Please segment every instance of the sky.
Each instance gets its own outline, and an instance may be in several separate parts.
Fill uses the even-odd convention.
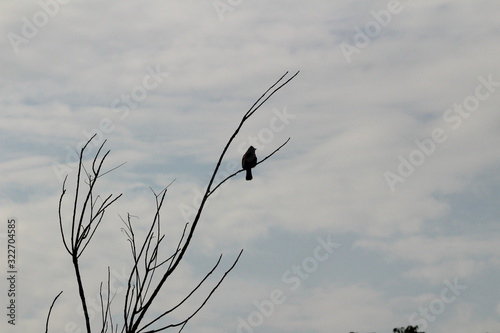
[[[64,249],[58,222],[58,205],[64,177],[68,175],[63,203],[63,220],[68,226],[75,188],[77,151],[95,133],[85,157],[86,165],[102,142],[109,151],[102,170],[113,170],[97,180],[100,196],[123,194],[109,209],[80,262],[94,329],[100,327],[99,288],[110,266],[114,322],[120,325],[127,275],[131,267],[131,255],[122,220],[129,213],[138,236],[142,236],[154,217],[155,193],[169,185],[161,217],[165,239],[160,255],[166,258],[172,254],[186,224],[191,222],[221,152],[248,109],[280,76],[301,73],[270,98],[244,125],[227,151],[220,170],[223,175],[237,171],[243,153],[252,144],[261,160],[291,138],[283,148],[253,170],[254,179],[246,182],[241,172],[223,184],[208,201],[184,260],[154,305],[152,316],[183,298],[223,256],[219,267],[193,299],[163,323],[176,322],[194,310],[243,250],[240,260],[205,306],[183,329],[188,332],[228,333],[277,332],[345,333],[392,332],[392,328],[418,325],[425,333],[500,333],[500,236],[498,199],[500,192],[500,69],[500,29],[498,1],[433,0],[408,1],[286,0],[100,1],[39,0],[0,2],[0,189],[0,212],[2,333],[43,331],[50,303],[63,290],[52,310],[50,332],[85,332],[70,255]],[[7,267],[9,240],[15,249],[15,274]],[[14,325],[8,324],[10,308],[15,303]],[[8,296],[13,280],[15,296]]]

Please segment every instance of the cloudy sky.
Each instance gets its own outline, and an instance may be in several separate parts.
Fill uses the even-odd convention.
[[[55,295],[63,290],[51,317],[51,332],[84,332],[84,321],[79,309],[74,273],[59,232],[57,206],[64,176],[68,174],[68,190],[63,206],[69,212],[75,180],[75,153],[94,132],[87,160],[105,138],[109,152],[104,171],[126,163],[100,179],[99,194],[124,194],[108,211],[90,246],[81,257],[83,276],[95,327],[99,326],[98,304],[99,282],[106,280],[107,265],[112,273],[115,321],[119,325],[130,253],[120,218],[131,213],[138,235],[150,224],[154,211],[154,194],[175,179],[166,196],[162,218],[165,243],[161,255],[168,257],[193,214],[221,151],[242,117],[257,98],[284,73],[301,73],[278,92],[247,121],[228,151],[220,172],[234,172],[247,146],[254,145],[261,159],[291,137],[287,145],[254,170],[254,180],[247,182],[241,173],[224,184],[208,202],[186,258],[153,310],[157,313],[185,295],[223,255],[219,269],[196,298],[168,320],[175,321],[193,309],[244,248],[240,261],[205,307],[184,329],[189,332],[315,332],[319,333],[392,332],[392,328],[418,324],[426,333],[500,333],[500,236],[498,199],[500,192],[500,69],[500,28],[497,1],[436,0],[404,1],[293,0],[95,1],[40,0],[1,2],[0,105],[0,167],[2,332],[33,332],[43,330],[48,309]],[[8,325],[7,234],[9,219],[16,223],[16,326]]]

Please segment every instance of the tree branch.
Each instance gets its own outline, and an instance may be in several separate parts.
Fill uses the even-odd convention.
[[[49,323],[51,313],[56,301],[57,301],[58,297],[62,294],[63,291],[59,292],[57,296],[56,296],[52,302],[51,306],[50,306],[46,321],[45,332],[46,333],[48,333]]]
[[[75,198],[73,204],[73,212],[71,222],[71,237],[70,242],[66,242],[66,236],[64,232],[62,217],[62,204],[63,198],[66,192],[65,185],[67,179],[67,175],[63,183],[62,193],[59,202],[59,216],[60,230],[65,248],[71,256],[77,282],[79,294],[85,320],[86,328],[87,333],[91,333],[90,317],[88,312],[87,303],[79,263],[79,258],[89,244],[102,220],[106,210],[112,204],[121,197],[122,193],[114,198],[112,194],[107,197],[102,202],[95,212],[94,212],[99,194],[94,201],[95,186],[105,160],[110,151],[106,152],[103,157],[99,160],[99,156],[106,142],[106,139],[100,146],[92,161],[92,174],[86,171],[83,158],[86,149],[96,135],[93,135],[80,150],[78,169],[76,180]],[[82,202],[79,197],[80,193],[80,185],[82,181],[89,186]],[[82,180],[82,169],[88,178],[88,183]],[[88,218],[88,222],[84,222]]]
[[[206,189],[186,239],[183,245],[179,249],[178,255],[171,261],[169,268],[164,274],[149,298],[145,302],[140,309],[136,309],[139,317],[135,318],[130,318],[130,327],[127,323],[127,332],[137,332],[139,326],[145,315],[167,279],[175,270],[183,258],[185,254],[193,236],[207,200],[212,192],[211,188],[227,151],[245,122],[273,95],[285,85],[298,75],[299,71],[284,82],[280,84],[288,73],[287,72],[282,76],[262,94],[245,114],[234,132],[227,142],[220,155]],[[271,156],[284,145],[284,144],[270,155],[260,162],[261,163]],[[192,315],[194,316],[204,304]],[[173,326],[165,326],[164,329]],[[157,215],[160,213],[157,208]],[[183,323],[185,324],[189,318]],[[150,332],[157,332],[155,330]],[[135,313],[132,314],[133,317]],[[130,287],[130,279],[129,284]]]
[[[245,169],[241,169],[228,176],[219,183],[214,189],[209,192],[208,191],[207,197],[211,195],[213,193],[225,182],[239,173],[245,171]],[[256,166],[269,158],[273,155],[285,145],[289,142],[290,138],[288,138],[285,142],[270,154],[256,164]]]
[[[208,295],[196,310],[184,320],[175,324],[171,324],[157,329],[147,331],[146,333],[153,333],[162,331],[172,327],[182,326],[180,333],[189,320],[193,318],[205,305],[226,277],[233,269],[239,260],[244,250],[242,249],[233,263],[227,271],[224,274],[218,282],[212,289]],[[221,255],[218,262],[214,267],[200,283],[186,298],[190,296],[204,281],[215,269],[219,263],[220,259],[221,259],[222,255]],[[162,316],[172,310],[179,306],[183,303],[185,299],[175,307],[163,314]],[[139,330],[138,333],[142,331],[146,326]]]

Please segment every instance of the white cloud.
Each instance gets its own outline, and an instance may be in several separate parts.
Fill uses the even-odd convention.
[[[329,332],[333,329],[340,331],[374,331],[389,327],[391,322],[396,323],[398,319],[388,307],[383,295],[373,289],[357,285],[337,286],[332,284],[312,290],[291,299],[282,305],[282,308],[277,307],[275,316],[271,317],[271,321],[269,325],[281,331],[294,330],[306,330],[318,332]]]
[[[370,240],[360,240],[354,245],[371,251],[379,251],[389,258],[412,265],[411,269],[403,273],[404,277],[425,281],[435,285],[456,276],[462,279],[470,280],[480,275],[486,270],[498,267],[499,263],[496,253],[498,252],[498,243],[495,237],[488,239],[477,239],[462,237],[447,237],[434,238],[421,237],[409,237],[392,241]]]

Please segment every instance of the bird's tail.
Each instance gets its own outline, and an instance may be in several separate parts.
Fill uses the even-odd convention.
[[[251,169],[246,169],[246,180],[248,181],[253,179],[252,173]]]

